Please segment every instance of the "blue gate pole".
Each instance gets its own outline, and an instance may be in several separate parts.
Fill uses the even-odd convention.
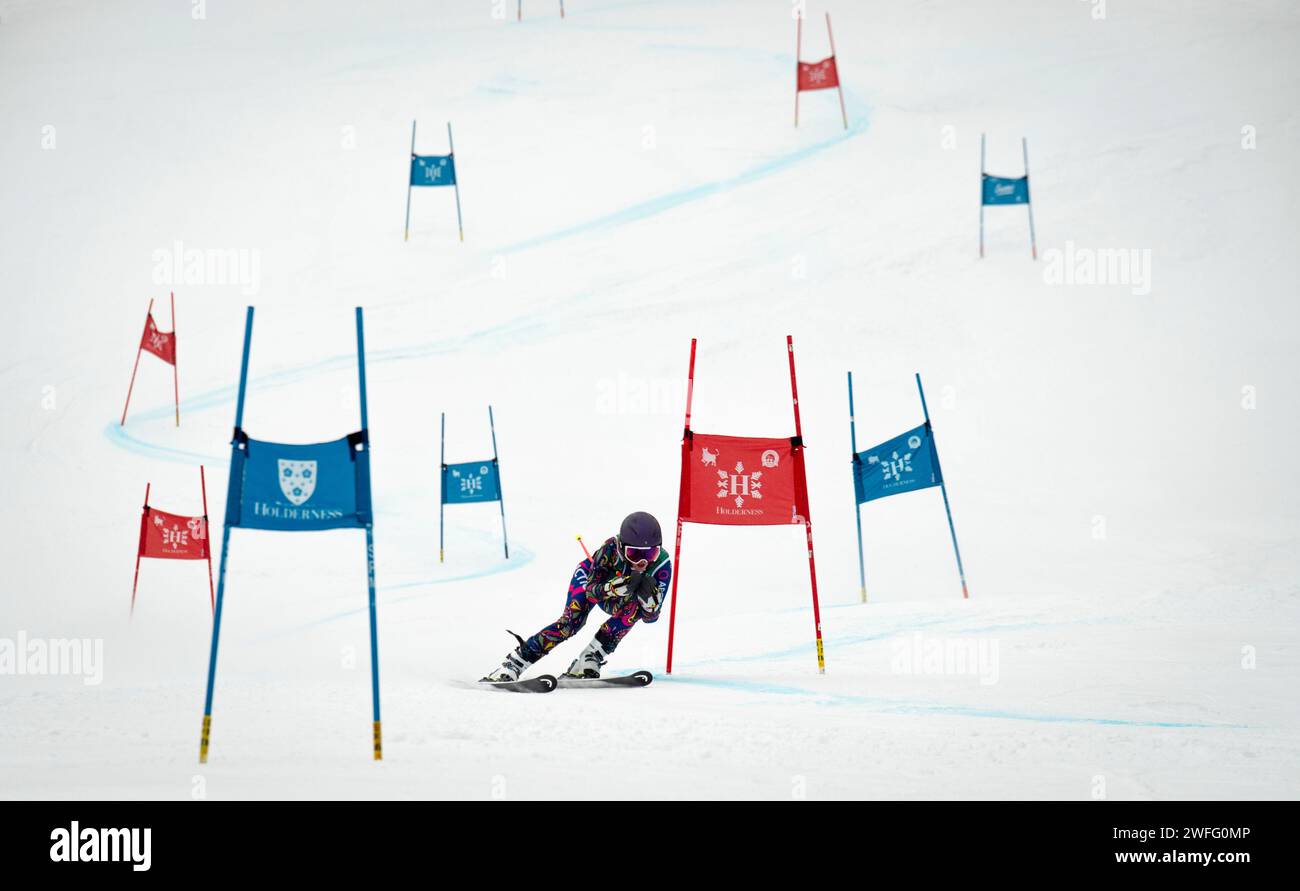
[[[411,162],[409,159],[406,169],[407,175],[408,191],[406,207],[406,217],[404,241],[409,240],[409,222],[411,202]],[[413,120],[411,146],[411,160],[413,160],[415,155],[416,125],[417,122]]]
[[[1028,157],[1027,154],[1027,138],[1022,137],[1022,146],[1024,157],[1025,185],[1026,189],[1026,200],[1031,243],[1031,255],[1034,260],[1037,260],[1036,247],[1036,238],[1032,210],[1032,201],[1030,189]]]
[[[445,458],[445,411],[441,415],[440,481],[439,530],[439,557],[440,563],[444,562],[444,525],[446,484],[447,478]]]
[[[968,598],[968,590],[962,562],[946,490],[946,484],[937,453],[937,448],[919,373],[916,373],[916,380],[931,444],[932,457],[939,474],[941,490],[946,514],[952,540],[964,598]]]
[[[231,526],[223,522],[222,544],[218,576],[204,709],[201,731],[200,752],[200,763],[206,763],[210,740],[210,733],[219,637],[223,607],[229,542]],[[246,392],[247,376],[254,311],[250,305],[247,309],[235,424],[236,431],[241,429]],[[242,480],[234,491],[242,493]],[[240,447],[236,441],[232,448]]]
[[[984,187],[985,165],[985,134],[981,133],[980,156],[980,197],[979,201],[980,205],[979,212],[979,255],[982,259],[985,255],[984,248]]]
[[[381,714],[380,709],[376,591],[373,528],[373,506],[371,516],[365,527],[371,657],[373,716],[373,760],[382,760]],[[361,424],[364,435],[364,447],[369,450],[368,413],[363,324],[363,312],[361,307],[356,307],[357,345]]]
[[[860,472],[857,465],[855,418],[853,395],[852,374],[849,370],[848,375],[848,388],[850,419],[851,443],[851,461],[855,478],[854,493],[861,587],[860,586],[861,602],[867,603],[863,549],[863,542],[860,511],[861,505],[857,498],[857,476]]]
[[[204,713],[201,730],[200,752],[199,763],[207,763],[211,724],[212,706],[219,633],[222,614],[223,601],[230,533],[230,526],[223,523],[222,546],[219,564],[213,632],[211,644]]]
[[[509,559],[508,542],[505,519],[503,494],[494,425],[494,419],[491,405],[489,405],[489,417],[493,448],[493,464],[496,474],[498,489],[498,499],[500,508],[503,534],[503,543],[505,559]]]
[[[461,214],[461,205],[459,195],[459,171],[455,169],[454,152],[454,145],[452,139],[452,131],[451,124],[449,121],[447,125],[448,130],[449,150],[452,159],[454,175],[454,184],[455,197],[458,221],[458,226],[460,241],[463,241],[463,226]]]

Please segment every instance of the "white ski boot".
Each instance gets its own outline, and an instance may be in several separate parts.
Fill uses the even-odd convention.
[[[573,662],[565,673],[567,677],[595,679],[600,678],[600,669],[605,663],[608,655],[597,640],[593,639],[577,658]]]
[[[524,641],[518,635],[514,635],[519,642],[519,646],[507,655],[501,665],[484,676],[481,680],[489,682],[505,682],[516,681],[531,663],[524,655]]]

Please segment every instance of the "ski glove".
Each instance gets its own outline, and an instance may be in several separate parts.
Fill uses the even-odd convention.
[[[632,590],[632,580],[625,576],[617,576],[602,585],[597,586],[595,592],[598,596],[615,598],[621,600],[627,597]]]
[[[658,611],[663,601],[663,597],[658,585],[654,578],[647,574],[641,578],[637,594],[637,598],[644,611],[652,614]]]

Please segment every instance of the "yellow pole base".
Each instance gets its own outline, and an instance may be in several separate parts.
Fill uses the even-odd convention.
[[[376,720],[373,724],[373,758],[377,761],[382,760],[381,722]]]
[[[210,739],[211,715],[206,713],[203,718],[201,734],[200,752],[199,763],[207,763],[207,758]]]
[[[825,672],[824,647],[822,639],[817,639],[817,653],[819,670],[819,674],[824,674]]]

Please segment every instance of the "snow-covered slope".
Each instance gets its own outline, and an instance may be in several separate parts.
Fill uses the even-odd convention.
[[[1102,21],[1080,0],[842,4],[832,7],[849,127],[832,92],[805,94],[794,129],[790,3],[570,2],[563,22],[548,5],[477,2],[229,2],[194,5],[160,0],[41,3],[0,1],[0,149],[4,304],[0,639],[102,639],[103,681],[0,674],[0,797],[1096,797],[1293,797],[1300,794],[1296,572],[1300,569],[1295,243],[1299,13],[1288,2],[1111,2]],[[828,669],[818,676],[800,530],[686,527],[674,674],[639,692],[570,691],[530,698],[465,688],[525,634],[558,616],[580,534],[599,542],[634,508],[673,524],[689,339],[699,337],[694,428],[755,436],[792,433],[784,336],[795,336]],[[221,517],[245,304],[257,306],[246,429],[257,438],[310,442],[357,428],[352,306],[366,307],[386,760],[372,763],[362,534],[233,533],[209,765],[195,763],[210,629],[206,575],[199,564],[147,562],[133,622],[127,610],[142,487],[163,510],[198,512],[197,464],[207,465],[210,514]],[[924,375],[972,596],[963,602],[937,490],[870,503],[862,511],[870,605],[859,604],[845,381],[854,370],[860,448],[920,423],[912,372]],[[146,302],[173,289],[158,271],[179,250],[232,251],[249,264],[241,282],[177,283],[182,427],[173,427],[169,369],[145,356],[126,428],[116,425]],[[437,419],[447,411],[450,461],[488,455],[487,403],[495,408],[513,558],[502,562],[495,505],[449,510],[446,564],[437,560]],[[988,132],[989,171],[1017,176],[1028,136],[1041,261],[1032,263],[1020,208],[989,209],[987,259],[976,257],[979,133]],[[410,242],[401,239],[411,119],[423,154],[445,152],[445,121],[453,121],[467,236],[459,243],[449,191],[416,192]],[[1065,247],[1150,251],[1150,284],[1055,284],[1044,273]],[[631,633],[610,668],[663,670],[667,620]],[[984,655],[982,674],[905,670],[944,646]],[[804,58],[827,54],[821,4],[809,5]],[[582,643],[570,642],[542,665],[561,671]]]

